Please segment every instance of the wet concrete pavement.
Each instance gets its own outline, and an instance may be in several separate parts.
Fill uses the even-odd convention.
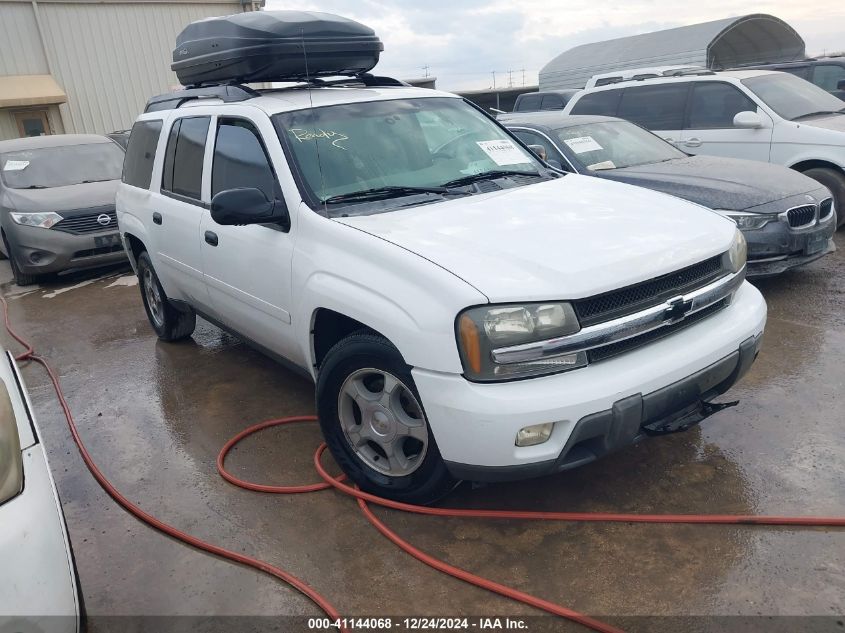
[[[193,339],[179,344],[158,343],[146,320],[137,286],[126,268],[78,276],[33,289],[11,285],[7,261],[0,264],[0,289],[9,299],[12,321],[58,371],[85,441],[107,476],[140,507],[199,537],[277,564],[308,581],[332,600],[341,613],[360,616],[411,615],[537,615],[535,611],[444,576],[408,557],[372,529],[351,501],[333,492],[278,497],[233,488],[217,475],[214,464],[220,445],[245,426],[266,418],[313,413],[313,385],[201,320]],[[472,489],[464,484],[443,505],[485,508],[632,512],[845,515],[845,232],[837,234],[838,252],[798,271],[758,283],[770,306],[763,352],[749,374],[727,396],[741,402],[686,433],[648,441],[581,469],[544,479]],[[528,523],[438,519],[378,510],[379,516],[421,549],[459,566],[635,631],[724,630],[732,624],[749,631],[750,623],[772,630],[843,630],[841,620],[796,618],[742,620],[716,616],[841,616],[845,611],[845,534],[842,530],[723,526]],[[23,368],[66,515],[92,631],[127,628],[127,621],[104,618],[129,615],[321,615],[306,598],[264,575],[193,550],[151,530],[117,507],[98,487],[79,458],[45,376],[36,365]],[[303,483],[315,480],[310,458],[321,437],[315,424],[267,431],[236,448],[229,462],[235,474],[270,483]],[[529,630],[582,630],[578,625],[545,618],[529,621]],[[304,628],[304,620],[274,620],[282,631]]]

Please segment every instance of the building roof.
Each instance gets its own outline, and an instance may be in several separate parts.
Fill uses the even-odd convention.
[[[686,64],[704,66],[711,68],[727,68],[748,63],[777,62],[799,59],[805,57],[805,43],[795,30],[785,22],[774,16],[766,14],[746,15],[577,46],[559,55],[540,70],[540,90],[571,87],[583,87],[587,80],[595,74],[648,66]]]

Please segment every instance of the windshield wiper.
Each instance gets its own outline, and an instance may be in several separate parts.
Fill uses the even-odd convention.
[[[443,184],[442,187],[447,188],[465,186],[479,181],[488,180],[509,176],[518,176],[541,177],[542,175],[538,172],[526,172],[515,170],[493,170],[469,175],[449,181]]]
[[[44,189],[48,188],[47,186],[34,184],[24,187],[19,187],[19,189]]]
[[[821,111],[817,111],[803,114],[792,118],[791,121],[795,121],[804,118],[814,116],[826,115],[833,114],[839,114],[843,113],[843,110],[834,111],[826,110]]]
[[[111,180],[113,179],[96,179],[94,180],[85,180],[81,181],[81,184],[89,184],[99,182],[106,182]]]
[[[404,186],[386,186],[336,195],[328,198],[323,201],[326,204],[333,204],[352,201],[371,201],[388,199],[418,194],[424,194],[428,193],[437,194],[449,194],[450,192],[444,187],[426,187]]]

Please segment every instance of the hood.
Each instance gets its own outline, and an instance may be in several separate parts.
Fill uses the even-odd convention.
[[[799,121],[800,125],[809,126],[832,130],[841,132],[845,132],[845,114],[836,114],[807,118]]]
[[[343,218],[335,220],[405,248],[460,277],[494,302],[582,298],[649,279],[685,267],[729,249],[736,228],[733,222],[698,206],[663,194],[587,176],[568,175],[560,179],[478,195],[372,215]]]
[[[702,155],[697,155],[659,163],[595,172],[599,177],[644,187],[677,196],[709,208],[740,211],[818,189],[818,183],[808,177],[786,167],[763,162]]]
[[[22,212],[57,212],[110,205],[114,206],[117,187],[120,180],[88,183],[42,189],[20,189],[6,188],[5,193],[8,201],[13,209]]]

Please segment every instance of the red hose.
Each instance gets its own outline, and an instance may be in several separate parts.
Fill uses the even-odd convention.
[[[363,514],[378,531],[408,554],[437,570],[466,582],[536,608],[579,623],[602,633],[623,633],[620,629],[567,608],[460,569],[427,554],[403,539],[375,516],[366,502],[401,511],[444,517],[589,522],[787,525],[792,526],[824,526],[845,527],[845,517],[795,517],[740,515],[676,515],[477,510],[418,506],[381,498],[344,483],[344,476],[332,477],[321,464],[321,457],[327,447],[323,442],[314,454],[314,465],[323,482],[300,486],[278,486],[258,484],[237,478],[224,468],[225,457],[234,446],[246,437],[266,428],[298,422],[315,421],[315,416],[298,416],[265,421],[241,431],[223,446],[217,458],[217,468],[222,477],[234,485],[250,490],[279,494],[307,493],[332,488],[356,499]],[[0,296],[3,305],[5,326],[10,335],[27,349],[16,360],[31,360],[42,364],[50,378],[74,440],[86,465],[102,488],[122,507],[148,525],[185,543],[223,558],[248,565],[278,578],[307,596],[333,620],[340,619],[339,613],[321,594],[296,577],[266,562],[206,542],[165,523],[140,509],[120,493],[99,470],[83,443],[57,377],[47,362],[35,354],[31,345],[14,332],[10,324],[6,299]]]

